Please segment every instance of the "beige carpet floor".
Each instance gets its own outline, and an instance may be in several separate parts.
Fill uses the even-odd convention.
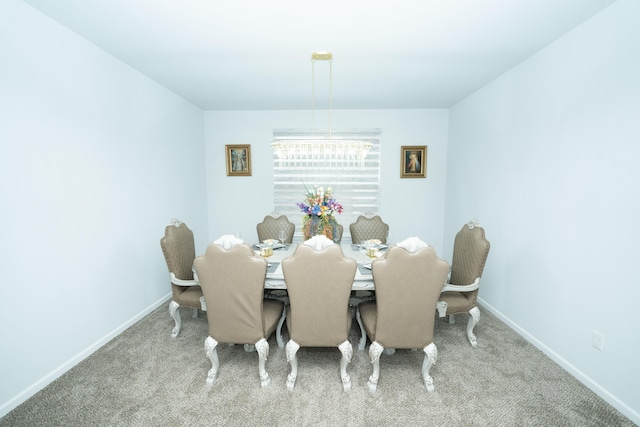
[[[172,325],[166,304],[154,311],[1,419],[0,426],[161,426],[192,425],[345,426],[396,425],[447,426],[628,426],[635,425],[490,313],[481,308],[482,318],[476,329],[478,348],[471,348],[465,336],[466,316],[458,316],[456,324],[450,325],[443,319],[437,319],[435,335],[439,353],[438,363],[431,369],[436,392],[426,393],[419,373],[423,355],[421,351],[399,350],[393,355],[382,355],[378,391],[371,395],[366,385],[371,369],[367,351],[356,351],[349,369],[353,384],[352,392],[343,393],[339,376],[340,353],[337,349],[303,348],[298,353],[300,369],[295,391],[288,393],[285,383],[289,369],[283,348],[277,348],[274,336],[269,340],[271,347],[267,368],[272,380],[268,388],[261,390],[257,373],[257,353],[245,353],[242,346],[221,346],[219,353],[221,366],[216,384],[211,389],[205,388],[205,378],[210,365],[204,355],[203,342],[207,335],[206,317],[191,318],[188,310],[182,311],[183,329],[177,340],[169,338]],[[358,338],[355,321],[350,339],[355,348]]]

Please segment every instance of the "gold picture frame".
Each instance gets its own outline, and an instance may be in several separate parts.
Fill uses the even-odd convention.
[[[401,146],[401,171],[400,178],[426,178],[427,160],[427,146]]]
[[[237,144],[235,145],[225,145],[226,161],[226,168],[227,176],[252,176],[251,161],[251,148],[250,144]]]

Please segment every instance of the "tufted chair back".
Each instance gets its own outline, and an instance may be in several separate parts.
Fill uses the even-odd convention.
[[[349,225],[353,245],[354,244],[360,244],[365,241],[371,239],[377,239],[386,245],[387,241],[387,237],[389,230],[389,225],[383,222],[380,216],[376,215],[370,218],[361,214],[357,219],[355,223]]]
[[[292,243],[295,230],[295,225],[289,221],[285,215],[274,216],[272,215],[266,215],[262,221],[256,225],[259,243],[269,239],[279,240],[279,233],[281,229],[285,228],[286,237],[284,243]]]
[[[465,224],[456,235],[454,242],[454,247],[450,278],[449,283],[453,285],[469,285],[482,275],[490,248],[490,242],[486,239],[484,229],[479,226],[472,226]],[[470,306],[465,310],[467,311],[477,303],[478,288],[476,290],[464,294]]]

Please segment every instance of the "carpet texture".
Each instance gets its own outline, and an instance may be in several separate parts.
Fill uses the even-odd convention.
[[[180,425],[357,426],[363,425],[514,426],[630,426],[634,424],[490,313],[481,308],[481,319],[475,330],[479,347],[472,348],[466,338],[466,315],[458,315],[452,326],[443,319],[436,320],[435,342],[438,348],[438,361],[431,371],[435,387],[435,393],[427,393],[421,380],[420,369],[423,358],[422,351],[399,350],[393,355],[382,354],[380,380],[375,395],[368,392],[367,381],[371,371],[367,348],[363,351],[357,351],[358,334],[357,323],[353,323],[350,339],[354,347],[354,356],[348,370],[353,382],[351,392],[343,393],[339,375],[340,351],[334,348],[301,348],[298,353],[299,371],[295,390],[288,393],[285,384],[289,368],[283,348],[278,348],[274,337],[269,338],[270,350],[267,368],[271,378],[271,385],[261,390],[257,369],[258,354],[245,352],[242,346],[219,345],[220,368],[216,382],[210,390],[204,386],[210,364],[202,349],[207,335],[206,313],[192,319],[189,310],[182,310],[183,328],[177,339],[169,338],[173,324],[166,304],[155,310],[1,419],[0,426],[149,426]]]

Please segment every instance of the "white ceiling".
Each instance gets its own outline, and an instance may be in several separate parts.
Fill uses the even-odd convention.
[[[401,108],[448,108],[611,4],[616,0],[327,0],[313,2],[294,0],[23,0],[27,3],[204,110],[248,110],[309,109],[311,105],[312,69],[310,57],[313,51],[327,50],[333,52],[333,109]],[[328,62],[315,62],[315,109],[328,108]]]

